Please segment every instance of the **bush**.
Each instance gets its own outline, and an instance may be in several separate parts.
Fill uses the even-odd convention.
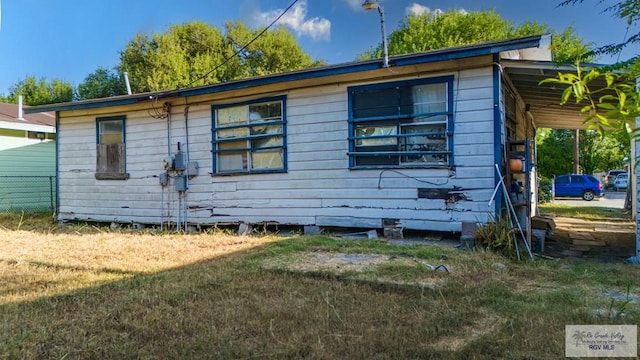
[[[479,225],[474,236],[475,244],[478,247],[503,254],[512,258],[516,258],[515,245],[515,240],[516,232],[508,216],[501,216],[497,218],[490,214],[488,223]]]
[[[545,177],[540,177],[538,185],[538,202],[543,203],[550,202],[553,198],[552,194],[553,180],[549,178]]]

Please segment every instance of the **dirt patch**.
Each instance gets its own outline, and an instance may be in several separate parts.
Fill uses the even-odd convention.
[[[375,254],[345,253],[315,250],[296,253],[278,257],[269,258],[262,264],[265,269],[282,269],[295,272],[324,272],[334,275],[359,280],[374,281],[379,283],[395,285],[415,285],[434,289],[440,287],[444,282],[443,273],[431,270],[412,258]],[[392,267],[396,271],[378,271],[383,267]]]

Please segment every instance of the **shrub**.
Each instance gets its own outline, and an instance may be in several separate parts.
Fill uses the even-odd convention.
[[[543,203],[550,202],[553,198],[552,194],[553,180],[549,178],[545,177],[540,177],[538,185],[538,202]]]
[[[485,224],[478,225],[474,238],[476,247],[499,253],[512,258],[516,257],[515,247],[516,235],[516,229],[514,229],[509,216],[502,216],[496,217],[490,214],[489,217],[489,221]]]

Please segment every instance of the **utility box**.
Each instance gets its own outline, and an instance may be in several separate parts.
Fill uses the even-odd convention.
[[[175,190],[179,192],[183,192],[187,191],[187,176],[183,174],[176,176],[175,181]]]
[[[181,151],[179,151],[175,153],[174,160],[174,167],[173,165],[174,170],[179,171],[184,171],[186,168],[186,162],[185,155],[186,154]]]
[[[164,172],[166,173],[161,173],[159,176],[159,184],[164,187],[168,185],[169,179],[168,173]]]
[[[197,176],[199,171],[199,167],[198,162],[194,161],[189,161],[187,164],[186,172],[187,176],[192,177]]]

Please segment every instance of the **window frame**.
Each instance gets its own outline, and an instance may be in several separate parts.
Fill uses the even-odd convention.
[[[349,170],[383,169],[451,168],[455,165],[454,152],[454,91],[453,87],[454,75],[444,75],[435,77],[353,86],[347,88],[348,98],[348,112],[349,132],[348,136],[349,146]],[[424,113],[399,114],[391,116],[376,116],[355,118],[354,101],[355,93],[370,91],[398,88],[410,88],[416,86],[427,85],[444,84],[446,97],[443,102],[447,105],[445,111],[440,111]],[[356,151],[356,141],[368,138],[361,136],[356,136],[356,130],[359,125],[366,124],[373,125],[377,123],[381,126],[396,126],[396,132],[389,138],[396,139],[397,151],[373,151],[378,154],[373,156],[388,156],[397,158],[396,164],[374,164],[356,165],[356,157],[370,152]],[[424,118],[443,116],[447,119],[440,122],[425,122],[415,123],[415,126],[422,126],[434,124],[446,124],[444,132],[423,133],[427,136],[431,135],[440,136],[444,135],[446,143],[446,151],[401,151],[400,146],[402,139],[417,136],[409,133],[403,134],[402,128],[413,123],[405,122],[413,118],[417,115]],[[409,155],[437,155],[443,153],[447,154],[447,160],[445,164],[402,162],[402,157]],[[376,137],[367,137],[371,139]]]
[[[99,180],[126,180],[130,177],[127,171],[126,150],[126,115],[118,115],[116,116],[96,117],[96,167],[95,178]],[[98,162],[99,160],[99,149],[100,145],[108,145],[101,143],[101,123],[110,121],[121,121],[122,137],[122,143],[121,143],[124,153],[122,160],[124,162],[123,166],[124,172],[121,173],[117,172],[98,172],[99,166]]]
[[[212,121],[211,135],[212,169],[211,176],[247,175],[252,174],[277,173],[284,173],[288,171],[287,130],[287,96],[278,96],[262,98],[247,101],[215,105],[211,105]],[[282,128],[281,133],[255,135],[251,135],[250,129],[257,125],[251,123],[249,118],[245,124],[236,124],[225,126],[218,126],[218,110],[223,109],[236,107],[266,104],[280,102],[281,106],[281,119],[266,121],[260,125],[280,125]],[[252,154],[260,154],[259,149],[265,150],[274,150],[279,149],[282,153],[282,168],[266,169],[251,169],[250,158]],[[247,170],[238,170],[218,171],[219,154],[227,152],[228,153],[238,152],[245,151],[247,155]],[[252,149],[250,142],[246,147],[242,148],[220,149],[217,144],[275,138],[282,137],[282,144],[278,146],[272,146],[256,149]],[[243,136],[236,136],[222,139],[218,139],[218,133],[222,130],[232,130],[234,129],[247,129],[247,135]]]

